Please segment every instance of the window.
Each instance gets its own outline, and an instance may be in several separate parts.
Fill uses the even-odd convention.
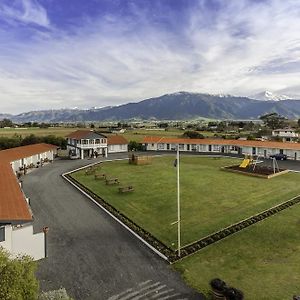
[[[158,145],[158,150],[164,150],[164,144],[160,143]]]
[[[179,150],[184,150],[184,144],[179,144]]]
[[[5,227],[0,227],[0,242],[5,241]]]

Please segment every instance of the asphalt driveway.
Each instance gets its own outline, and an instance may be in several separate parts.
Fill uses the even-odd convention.
[[[118,300],[135,299],[204,299],[198,293],[186,286],[178,273],[173,271],[170,266],[150,250],[142,243],[61,177],[60,174],[95,161],[87,160],[58,160],[53,163],[36,170],[22,179],[25,193],[31,200],[31,204],[34,216],[34,229],[39,232],[43,226],[49,226],[48,241],[48,257],[39,263],[37,275],[40,281],[41,290],[50,290],[65,287],[70,295],[77,300],[102,299]],[[110,158],[118,156],[111,155]]]

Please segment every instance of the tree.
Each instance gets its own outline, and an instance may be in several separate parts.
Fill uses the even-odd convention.
[[[196,139],[204,139],[204,136],[196,131],[186,131],[185,133],[184,131],[183,137],[187,138]]]
[[[264,115],[260,117],[264,124],[271,129],[277,129],[282,128],[285,124],[286,118],[276,113],[271,113]]]
[[[141,151],[145,150],[142,144],[135,141],[130,141],[128,145],[128,150],[131,151]]]
[[[38,298],[38,291],[39,287],[38,282],[35,276],[36,264],[30,257],[26,256],[22,256],[15,258],[11,258],[9,254],[0,247],[0,272],[1,276],[0,283],[0,299],[15,300],[33,300]]]
[[[27,136],[22,140],[21,145],[23,146],[27,145],[36,144],[41,142],[41,138],[34,135],[35,134],[29,134],[31,135]]]
[[[0,128],[9,127],[13,127],[13,122],[9,119],[5,118],[1,120],[0,123]]]

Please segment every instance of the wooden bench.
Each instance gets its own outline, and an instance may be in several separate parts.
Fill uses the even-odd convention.
[[[118,178],[106,178],[106,185],[110,185],[119,184],[119,182]]]
[[[91,167],[85,170],[85,175],[93,175],[95,173],[95,169]]]
[[[134,190],[133,186],[129,186],[125,187],[119,187],[119,192],[121,193],[130,192],[134,191]]]
[[[96,173],[94,176],[95,180],[99,180],[106,179],[106,174],[102,173]]]

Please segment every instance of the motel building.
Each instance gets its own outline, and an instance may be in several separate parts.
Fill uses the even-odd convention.
[[[145,137],[142,142],[148,151],[175,151],[178,145],[180,151],[186,152],[217,153],[224,153],[244,155],[256,155],[265,158],[269,158],[270,155],[279,154],[283,154],[287,155],[288,159],[300,160],[300,143],[280,142],[249,140],[237,140],[215,139],[184,139],[178,138],[156,137]]]
[[[89,157],[97,156],[100,155],[104,157],[108,157],[108,153],[128,152],[128,141],[123,137],[118,135],[106,136],[100,133],[96,132],[92,130],[78,130],[66,136],[67,140],[67,149],[71,158],[79,158],[83,159]]]
[[[0,246],[15,256],[19,255],[29,255],[35,260],[43,259],[46,255],[45,242],[46,228],[40,232],[34,232],[33,227],[33,216],[29,200],[25,195],[22,189],[21,183],[17,177],[21,172],[26,173],[24,170],[33,171],[34,168],[41,167],[45,164],[53,160],[57,150],[56,146],[45,144],[36,144],[9,149],[0,151]]]

